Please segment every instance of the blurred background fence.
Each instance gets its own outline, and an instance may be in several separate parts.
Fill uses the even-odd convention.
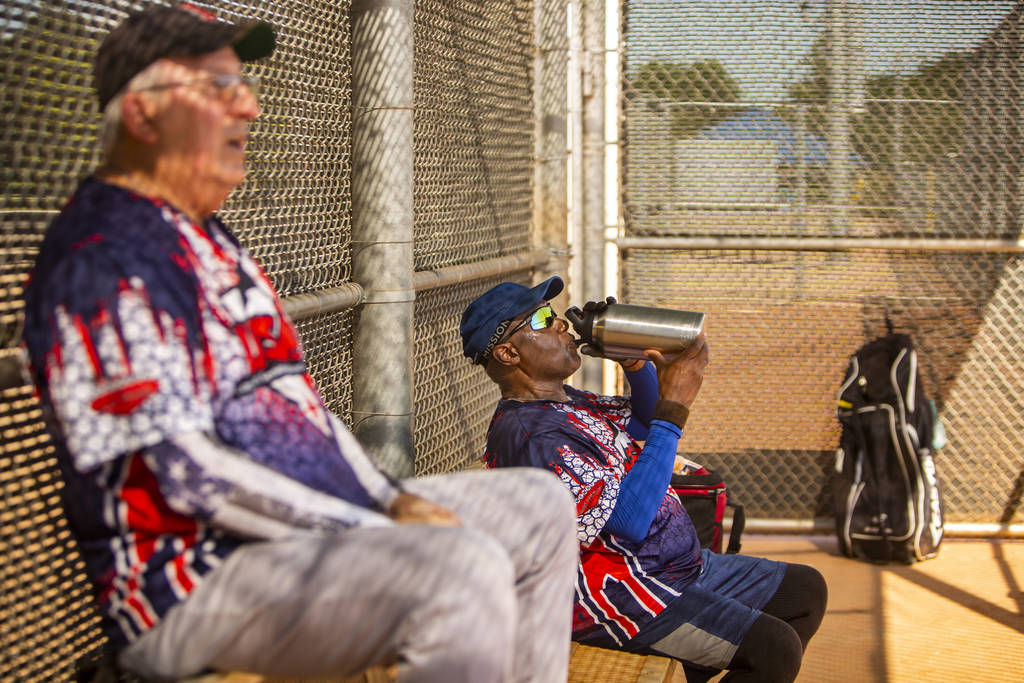
[[[628,0],[621,5],[621,288],[628,301],[707,311],[713,359],[683,445],[691,458],[711,463],[723,473],[753,518],[790,521],[830,515],[826,480],[838,438],[833,401],[850,355],[863,341],[885,332],[885,318],[916,341],[926,392],[936,403],[950,441],[935,459],[946,486],[947,522],[990,525],[1020,523],[1024,472],[1024,265],[1021,239],[1023,187],[1021,2],[758,1],[669,4],[648,0]]]
[[[825,481],[837,436],[832,403],[849,353],[884,329],[885,315],[918,343],[927,391],[937,404],[950,439],[936,463],[946,483],[949,520],[994,526],[1022,522],[1024,395],[1021,233],[1021,3],[745,0],[674,3],[630,1],[607,4],[573,0],[396,0],[389,2],[215,0],[194,2],[228,18],[259,16],[278,26],[279,50],[253,69],[262,79],[261,114],[250,139],[250,178],[230,199],[222,215],[268,271],[300,329],[312,373],[332,410],[348,422],[359,423],[356,337],[369,293],[357,280],[359,198],[351,184],[359,153],[353,18],[374,4],[412,9],[411,337],[402,368],[408,368],[415,474],[461,469],[478,461],[497,391],[462,355],[457,326],[464,304],[499,281],[573,272],[574,297],[603,296],[602,284],[581,286],[596,269],[581,266],[583,252],[604,253],[606,237],[619,244],[618,287],[622,300],[708,311],[714,359],[683,445],[687,455],[719,468],[752,517],[801,523],[829,514]],[[22,288],[43,231],[78,182],[98,162],[96,113],[88,68],[99,39],[137,3],[124,0],[0,0],[0,63],[4,72],[0,119],[0,387],[0,680],[69,680],[77,661],[102,649],[81,564],[60,509],[60,481],[38,404],[17,370]],[[603,151],[589,106],[602,101],[605,83],[584,47],[584,35],[602,35],[606,26],[619,32],[606,52],[617,60],[606,85],[618,93],[607,134],[618,141],[618,180],[608,193],[620,220],[594,240],[579,229],[589,196],[604,196],[603,166],[583,167],[584,145]]]

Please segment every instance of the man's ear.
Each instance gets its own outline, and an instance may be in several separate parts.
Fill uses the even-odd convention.
[[[505,366],[515,366],[520,363],[521,357],[517,349],[510,342],[505,342],[496,346],[492,352],[492,359]]]
[[[142,92],[127,92],[122,97],[120,105],[122,109],[121,115],[122,125],[125,133],[133,138],[145,143],[153,143],[157,138],[157,132],[154,124],[157,111],[156,103]]]

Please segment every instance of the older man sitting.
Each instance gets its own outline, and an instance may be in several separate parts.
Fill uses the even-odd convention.
[[[486,472],[395,481],[376,468],[344,425],[328,412],[306,368],[296,333],[266,276],[214,213],[244,176],[249,125],[259,114],[253,79],[242,73],[242,62],[269,55],[275,35],[266,23],[228,24],[189,4],[177,7],[153,6],[130,16],[105,38],[95,62],[95,80],[105,119],[105,164],[81,184],[45,236],[26,297],[25,341],[43,402],[55,419],[68,518],[94,582],[106,632],[121,665],[151,679],[177,679],[212,668],[288,677],[323,677],[349,674],[374,664],[397,662],[401,680],[431,682],[564,681],[567,675],[573,570],[577,557],[571,500],[553,475],[523,470],[502,477]]]

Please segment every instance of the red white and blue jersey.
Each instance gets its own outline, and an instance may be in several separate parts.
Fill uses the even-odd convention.
[[[642,449],[625,430],[632,414],[627,398],[602,396],[565,386],[569,401],[500,401],[488,431],[485,458],[487,467],[535,466],[554,471],[572,492],[577,502],[577,535],[581,548],[581,561],[577,579],[573,626],[573,640],[605,647],[620,647],[664,609],[698,575],[701,562],[700,547],[694,526],[673,490],[668,489],[644,540],[636,543],[616,537],[604,530],[618,496],[620,481],[634,464]]]
[[[95,179],[86,179],[46,234],[26,295],[25,342],[37,386],[62,438],[58,451],[66,482],[65,503],[69,520],[96,586],[108,633],[118,647],[137,638],[183,598],[245,538],[214,526],[215,509],[187,516],[175,502],[176,493],[216,502],[224,487],[198,476],[190,461],[153,461],[155,449],[184,434],[200,433],[265,470],[355,506],[375,507],[377,502],[340,450],[353,440],[328,413],[306,369],[299,340],[272,287],[258,265],[215,217],[199,225],[172,207]]]

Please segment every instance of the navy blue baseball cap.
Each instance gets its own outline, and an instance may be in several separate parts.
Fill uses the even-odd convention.
[[[462,316],[460,328],[463,344],[464,354],[476,364],[486,365],[494,348],[505,334],[515,316],[531,310],[541,302],[552,298],[562,291],[564,284],[560,277],[554,276],[531,288],[517,283],[505,282],[496,285],[468,305]]]

